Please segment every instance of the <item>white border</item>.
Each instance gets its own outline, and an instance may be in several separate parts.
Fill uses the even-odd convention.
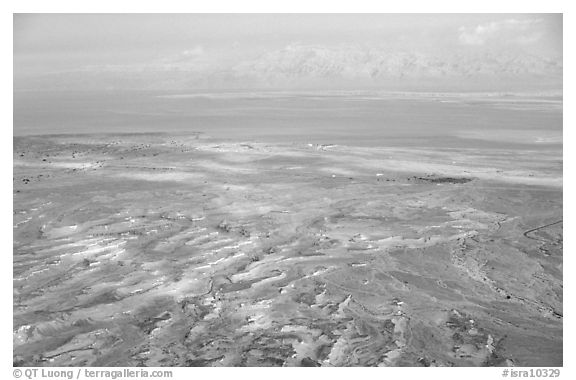
[[[228,0],[195,1],[175,0],[152,1],[148,0],[105,0],[86,2],[70,0],[53,0],[49,1],[35,0],[12,1],[11,12],[55,13],[59,12],[70,13],[80,12],[117,13],[204,13],[321,13],[373,13],[377,12],[390,13],[562,13],[570,2],[565,0],[549,0],[545,1],[525,0],[485,0],[472,2],[460,0],[436,0],[432,1],[420,0],[385,1],[362,0],[348,1],[339,0],[329,1],[299,0],[284,1],[256,0],[244,0],[240,1]]]
[[[3,84],[1,141],[2,145],[0,162],[2,166],[2,246],[1,265],[2,269],[1,284],[2,304],[6,305],[6,313],[2,314],[0,359],[2,359],[4,378],[12,378],[12,359],[11,332],[12,320],[11,311],[12,299],[12,214],[12,184],[8,173],[12,173],[12,71],[12,61],[9,57],[12,50],[12,13],[223,13],[405,13],[564,13],[564,168],[564,193],[571,195],[575,189],[572,171],[574,160],[573,148],[574,120],[573,71],[576,65],[572,46],[576,37],[574,24],[576,20],[569,0],[523,1],[483,0],[472,3],[459,0],[436,0],[367,1],[363,0],[314,2],[310,0],[297,0],[278,2],[259,0],[227,0],[177,1],[173,0],[151,1],[134,1],[102,0],[89,2],[68,0],[33,0],[2,3],[3,10],[0,21],[0,31],[4,55],[2,61]],[[403,379],[407,377],[454,379],[501,379],[501,369],[491,368],[429,369],[409,368],[395,368],[377,369],[363,368],[321,369],[322,373],[303,369],[238,369],[234,368],[218,369],[190,369],[174,368],[175,379],[187,379],[202,376],[230,376],[253,379],[274,377],[280,379],[291,379],[295,376],[354,376]],[[574,266],[573,256],[575,245],[571,234],[574,230],[574,223],[571,219],[574,209],[574,202],[571,197],[564,197],[565,254],[564,259],[565,288],[564,297],[564,363],[561,378],[575,378],[572,337],[575,337],[574,318],[574,282],[571,277]]]

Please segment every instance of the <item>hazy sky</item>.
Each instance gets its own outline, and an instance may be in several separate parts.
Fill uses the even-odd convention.
[[[452,76],[451,70],[468,77],[476,72],[512,76],[516,73],[558,79],[562,58],[562,16],[552,14],[306,14],[52,14],[21,14],[14,17],[14,68],[16,88],[61,86],[67,84],[77,88],[81,74],[91,73],[95,84],[101,76],[109,79],[120,72],[138,76],[131,85],[137,86],[148,75],[151,82],[174,83],[174,69],[185,71],[192,87],[199,81],[193,78],[210,75],[220,86],[228,80],[241,81],[258,76],[262,81],[284,76],[296,82],[305,77],[340,79],[384,80],[390,77],[440,76],[434,66],[443,65],[442,75]],[[493,63],[494,57],[510,57],[504,62]],[[260,78],[260,72],[266,72],[266,79]],[[482,67],[475,67],[480,59]],[[370,57],[362,58],[365,51]],[[82,83],[91,82],[84,77]]]

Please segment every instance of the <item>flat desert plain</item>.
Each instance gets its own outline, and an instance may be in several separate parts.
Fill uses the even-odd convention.
[[[462,147],[388,146],[354,146],[344,143],[270,142],[239,138],[232,140],[206,137],[203,133],[161,134],[117,134],[113,133],[14,137],[13,281],[14,365],[30,366],[562,366],[562,150],[537,149],[535,144],[512,149]]]

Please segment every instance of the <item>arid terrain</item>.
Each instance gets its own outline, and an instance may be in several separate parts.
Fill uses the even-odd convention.
[[[525,149],[499,149],[395,147],[356,147],[344,145],[215,140],[201,134],[112,134],[14,137],[14,297],[14,365],[25,366],[562,366],[562,152]]]

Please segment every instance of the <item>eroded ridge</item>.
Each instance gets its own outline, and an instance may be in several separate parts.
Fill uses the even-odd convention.
[[[517,150],[519,167],[509,168],[510,154],[495,150],[488,153],[471,150],[452,151],[390,148],[357,148],[337,145],[240,143],[213,140],[197,136],[122,135],[114,136],[66,136],[15,139],[14,154],[14,365],[59,366],[422,366],[562,365],[562,169],[555,155]]]

